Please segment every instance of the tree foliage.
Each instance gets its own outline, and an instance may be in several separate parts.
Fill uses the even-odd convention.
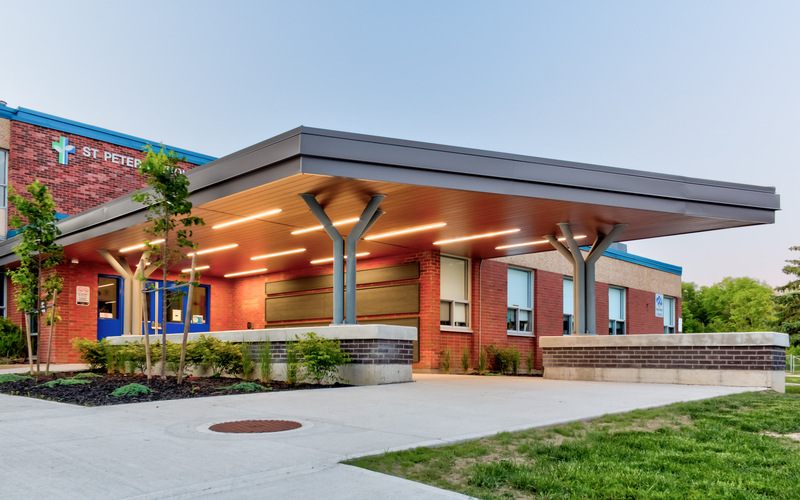
[[[172,151],[167,151],[163,148],[157,153],[148,147],[145,160],[140,164],[139,171],[150,189],[146,191],[137,191],[132,197],[133,201],[148,205],[147,220],[152,223],[145,231],[153,237],[153,241],[161,239],[163,243],[155,244],[150,241],[146,242],[145,254],[153,266],[160,267],[162,271],[162,290],[167,289],[167,278],[169,266],[185,258],[183,249],[197,247],[192,241],[192,226],[204,224],[202,218],[191,215],[192,204],[189,200],[189,180],[179,166],[180,161],[186,161]],[[162,354],[161,377],[166,378],[166,356],[167,293],[161,292],[162,302]]]
[[[52,300],[53,296],[62,290],[63,280],[53,269],[64,259],[63,248],[55,241],[61,233],[57,226],[55,203],[46,186],[37,180],[25,187],[30,198],[15,193],[9,186],[9,202],[13,205],[17,212],[8,223],[11,228],[19,230],[22,240],[13,250],[19,258],[19,266],[8,273],[15,287],[15,296],[18,311],[34,316],[38,319],[43,309],[42,304]],[[27,334],[28,351],[32,370],[32,349],[29,328]]]
[[[773,328],[776,320],[775,316],[774,291],[765,283],[746,277],[734,278],[728,277],[709,287],[698,287],[693,283],[682,283],[682,292],[683,330],[688,333],[709,332],[732,332],[765,331]]]
[[[787,284],[776,288],[779,294],[776,298],[776,312],[781,331],[790,335],[792,341],[792,345],[796,345],[800,344],[800,258],[786,260],[787,264],[782,270],[784,274],[796,278],[791,280]],[[793,246],[788,249],[791,251],[800,251],[800,246]]]

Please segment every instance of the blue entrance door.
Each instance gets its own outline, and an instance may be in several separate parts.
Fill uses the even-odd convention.
[[[183,333],[184,314],[190,314],[190,325],[189,332],[194,333],[204,333],[209,332],[209,297],[210,287],[206,285],[200,285],[193,288],[193,297],[187,313],[188,287],[184,287],[179,290],[167,290],[167,333]],[[163,308],[162,293],[160,290],[147,294],[148,328],[151,335],[161,334],[163,318],[162,314]],[[161,288],[163,283],[159,281],[149,281],[150,286]],[[173,282],[167,281],[167,288],[174,286]]]
[[[97,334],[98,340],[111,336],[117,336],[122,335],[123,309],[122,305],[123,297],[123,281],[121,277],[105,275],[98,275],[97,326]]]

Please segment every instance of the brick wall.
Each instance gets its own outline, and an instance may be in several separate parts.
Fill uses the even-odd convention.
[[[666,369],[741,370],[782,371],[785,367],[785,348],[774,346],[752,345],[740,346],[625,346],[603,347],[557,347],[545,349],[543,359],[545,367]]]
[[[136,167],[104,160],[104,152],[142,160],[146,157],[143,151],[119,146],[80,136],[17,121],[11,121],[9,161],[9,184],[17,193],[23,193],[26,185],[37,179],[47,185],[54,199],[57,212],[72,215],[120,197],[129,196],[131,192],[144,186]],[[71,145],[76,146],[76,154],[69,154],[68,165],[59,165],[57,152],[52,149],[52,143],[58,141],[61,136],[68,138]],[[97,149],[97,158],[84,156],[83,147]],[[181,168],[190,169],[195,165],[183,163]],[[120,157],[114,157],[120,163]]]

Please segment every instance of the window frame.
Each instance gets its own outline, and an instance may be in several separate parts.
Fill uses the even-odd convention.
[[[677,299],[671,296],[663,295],[664,303],[664,311],[663,318],[664,334],[676,334],[676,311]],[[670,314],[667,313],[667,305],[668,301],[671,305],[669,309],[670,309]],[[669,317],[669,324],[667,321]]]
[[[608,290],[609,298],[609,335],[626,335],[627,333],[626,323],[627,315],[626,299],[627,295],[625,287],[613,286],[609,286],[609,292]],[[622,319],[620,320],[611,318],[610,310],[611,304],[611,290],[618,290],[620,293],[620,304],[622,315],[621,313]],[[618,325],[621,325],[621,333],[615,333]]]
[[[569,313],[564,312],[564,304],[562,303],[562,335],[567,336],[574,334],[574,294],[570,292],[569,297],[572,312],[568,314]],[[570,276],[564,276],[562,282],[562,301],[563,303],[563,298],[567,296],[564,293],[564,284],[569,281],[574,288],[574,279]]]
[[[8,150],[0,149],[0,190],[2,190],[2,195],[0,195],[0,209],[7,209],[8,207],[7,197],[8,193],[8,168],[9,154]]]
[[[512,336],[535,337],[534,318],[533,314],[534,308],[534,275],[533,270],[529,269],[512,266],[508,266],[507,273],[507,335]],[[527,276],[528,297],[529,301],[528,307],[524,307],[517,305],[508,304],[508,297],[510,280],[508,279],[511,271],[524,272]],[[520,322],[520,311],[528,312],[529,316],[529,330],[522,330],[519,328]],[[514,310],[514,329],[509,329],[509,314]]]
[[[444,254],[440,254],[440,330],[446,330],[466,332],[471,332],[471,259],[464,257]],[[443,259],[450,259],[463,261],[465,264],[465,292],[466,300],[458,298],[448,297],[443,296],[442,290],[443,278],[442,267]],[[465,312],[466,325],[454,325],[454,316],[456,304],[462,304],[466,306],[466,314]],[[450,322],[445,324],[442,319],[442,311],[444,306],[448,307]]]

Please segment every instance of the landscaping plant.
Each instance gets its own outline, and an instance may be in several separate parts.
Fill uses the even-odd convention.
[[[252,353],[252,348],[250,343],[246,342],[242,342],[240,346],[241,354],[241,370],[242,378],[246,380],[250,380],[250,376],[254,369],[254,363]]]
[[[166,379],[167,355],[166,347],[167,303],[167,278],[170,265],[184,259],[183,248],[195,249],[196,245],[190,239],[192,235],[191,226],[205,224],[201,217],[191,216],[192,204],[189,200],[189,181],[182,169],[177,165],[186,159],[179,157],[172,151],[166,152],[163,147],[157,154],[149,147],[145,159],[139,166],[140,173],[151,190],[147,191],[138,191],[132,196],[132,200],[147,206],[146,219],[153,224],[144,230],[155,239],[165,240],[159,245],[146,241],[145,255],[155,268],[160,267],[162,272],[162,319],[161,378]],[[184,331],[177,382],[181,381],[188,334]],[[150,375],[150,367],[148,367],[148,378]]]
[[[24,375],[13,374],[9,373],[10,374],[0,374],[0,384],[11,382],[16,382],[24,380],[32,380],[32,377]]]
[[[237,373],[241,371],[242,361],[242,353],[240,347],[229,342],[224,342],[214,337],[201,335],[196,342],[200,365],[211,370],[213,377],[219,377],[224,373]]]
[[[62,247],[55,240],[62,233],[56,226],[56,209],[52,196],[45,185],[36,180],[25,188],[31,199],[16,194],[11,186],[9,186],[8,202],[15,207],[17,213],[9,221],[9,227],[20,231],[22,241],[12,249],[19,258],[19,265],[14,269],[9,270],[8,274],[15,287],[15,297],[17,304],[17,310],[25,314],[26,326],[26,336],[30,370],[33,374],[33,355],[31,337],[31,318],[35,317],[40,328],[42,323],[39,319],[48,301],[52,302],[51,308],[54,312],[56,295],[62,290],[63,280],[53,269],[63,260],[64,255]],[[50,358],[54,326],[52,321],[48,341],[46,373],[49,373]],[[37,374],[39,371],[39,361],[37,356]]]
[[[79,351],[81,359],[84,363],[88,364],[91,371],[107,371],[107,358],[110,345],[106,338],[98,342],[94,342],[90,340],[81,338],[75,338],[72,345]]]
[[[259,347],[260,374],[262,383],[271,380],[272,360],[271,343],[269,339],[266,339]]]
[[[486,349],[480,348],[479,352],[479,356],[477,369],[477,373],[480,375],[486,374],[488,363],[488,359]]]
[[[449,346],[446,346],[443,350],[441,354],[440,360],[440,364],[442,371],[446,374],[450,374],[450,368],[451,354]]]
[[[461,365],[462,369],[465,374],[469,372],[470,354],[470,348],[465,346],[462,350]]]
[[[525,359],[526,369],[528,375],[531,375],[534,368],[535,358],[535,350],[532,348],[528,353]]]
[[[14,323],[9,319],[5,317],[0,317],[0,358],[8,358],[12,359],[24,357],[26,346],[25,336],[19,326]]]
[[[299,372],[301,367],[299,363],[296,342],[288,341],[285,343],[286,347],[286,382],[293,385],[298,383]]]
[[[308,332],[303,339],[298,336],[296,349],[302,357],[301,365],[305,371],[317,384],[321,384],[324,380],[334,382],[343,380],[338,375],[338,367],[352,363],[350,355],[342,350],[338,339],[327,339],[319,336],[312,332]]]
[[[114,390],[111,394],[111,396],[118,397],[132,397],[152,394],[152,389],[143,385],[136,383],[132,383],[127,385],[120,387]]]
[[[228,390],[242,392],[255,392],[268,391],[272,389],[253,382],[240,382],[230,386],[218,387],[217,390]]]

